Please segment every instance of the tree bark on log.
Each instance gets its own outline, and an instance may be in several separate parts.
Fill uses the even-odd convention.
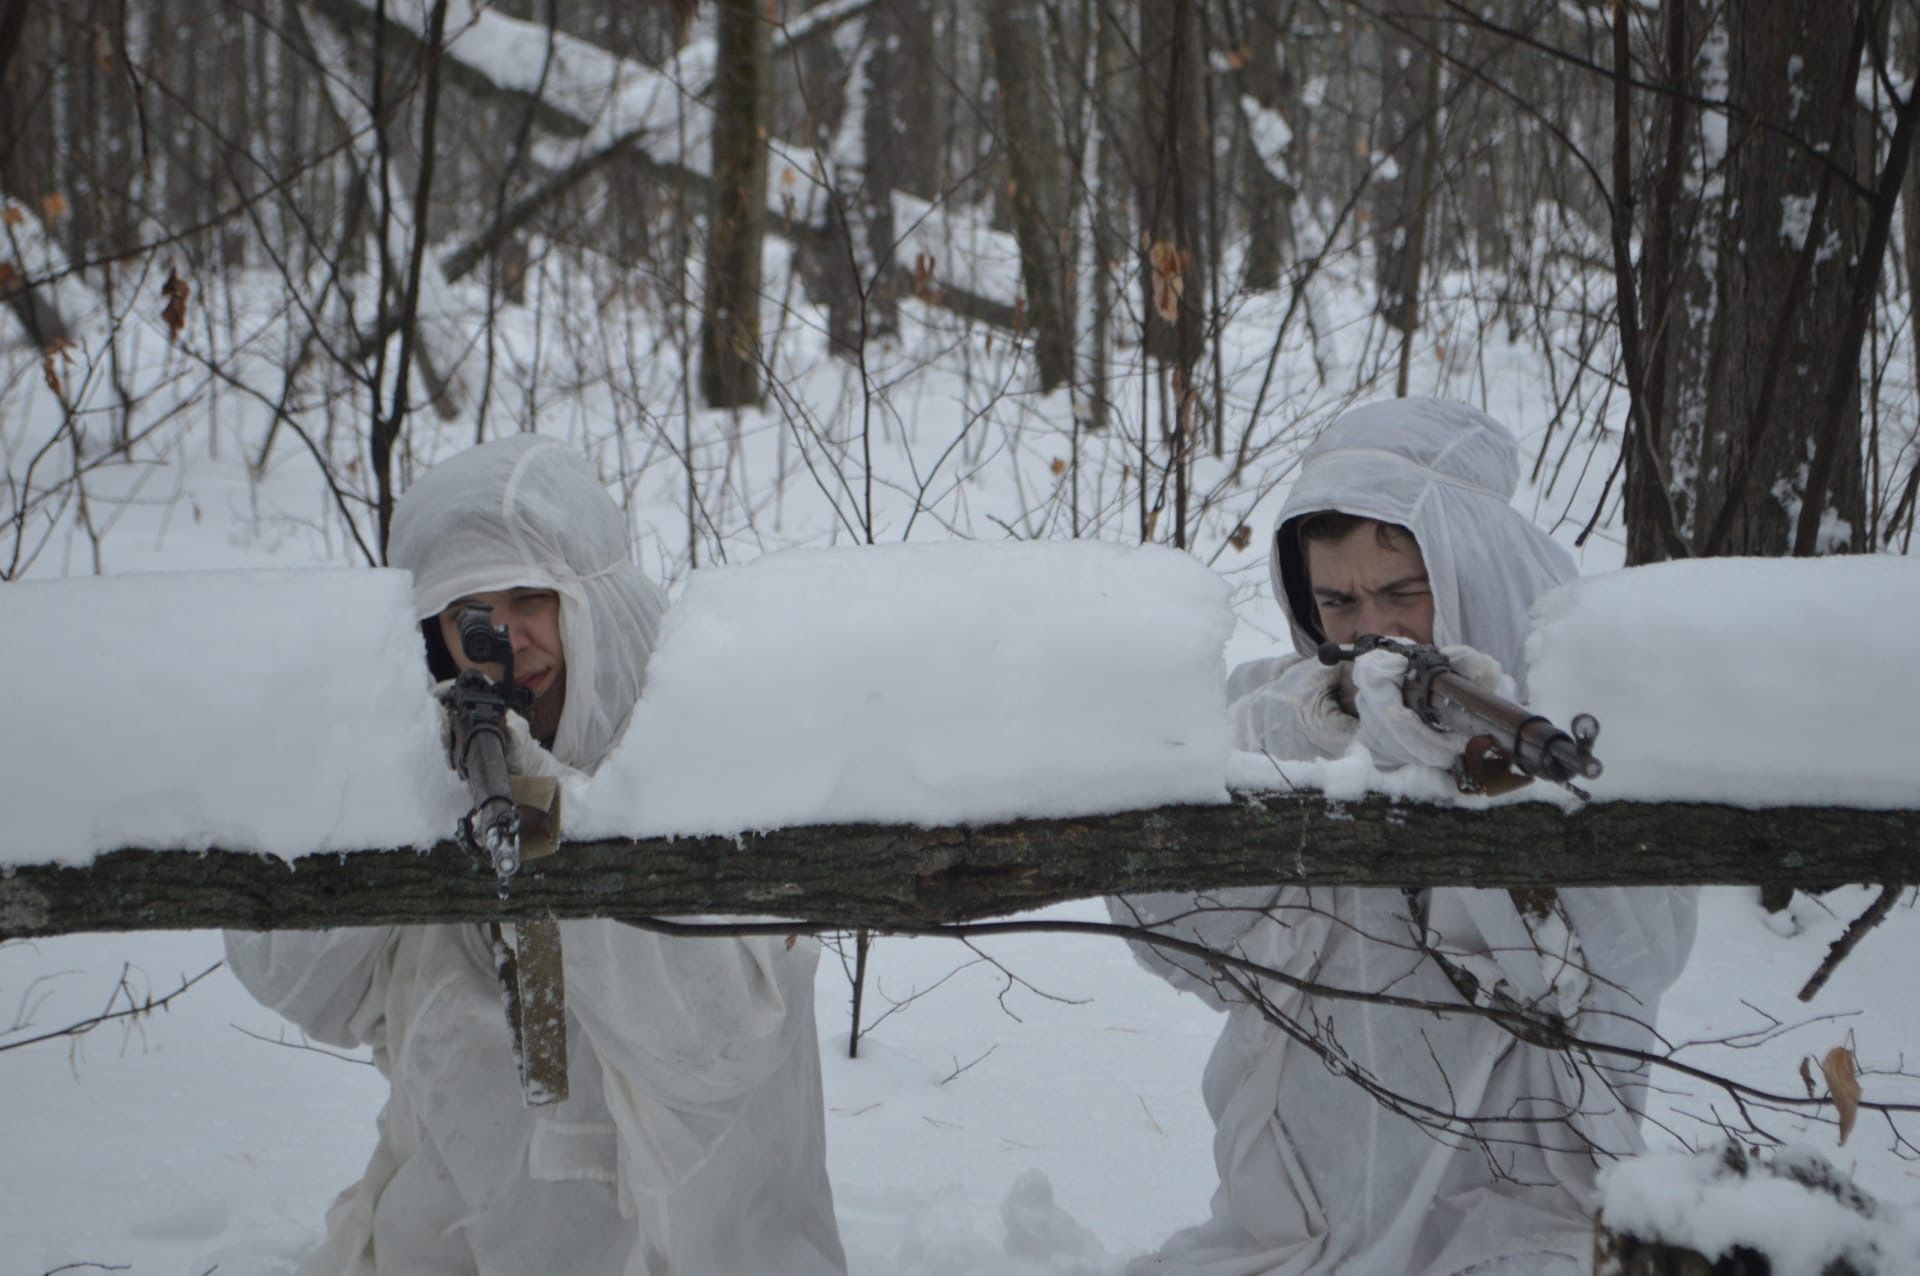
[[[0,939],[90,931],[224,927],[255,929],[500,920],[523,916],[776,915],[806,924],[795,929],[914,927],[995,916],[1103,894],[1270,884],[1481,887],[1888,882],[1920,881],[1920,812],[1801,807],[1754,810],[1702,804],[1594,804],[1570,813],[1544,802],[1525,802],[1484,809],[1398,803],[1382,797],[1343,803],[1307,794],[1238,794],[1232,802],[967,828],[854,825],[795,828],[742,836],[578,842],[524,868],[502,901],[491,870],[452,842],[427,850],[308,855],[290,863],[250,852],[123,849],[81,866],[21,865],[0,873]]]

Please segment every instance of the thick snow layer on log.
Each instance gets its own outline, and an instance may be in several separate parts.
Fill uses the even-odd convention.
[[[449,833],[465,796],[446,768],[405,572],[318,570],[175,573],[15,584],[0,589],[0,663],[9,680],[0,729],[0,863],[84,862],[100,851],[123,847],[250,849],[289,857],[316,851],[431,844]]]
[[[748,565],[698,571],[669,615],[628,734],[568,819],[572,835],[724,833],[810,823],[866,820],[934,825],[1224,800],[1228,742],[1223,710],[1223,648],[1233,623],[1224,582],[1192,557],[1169,550],[1082,542],[912,545],[776,553]]]
[[[1529,641],[1530,684],[1536,707],[1564,726],[1575,712],[1592,712],[1604,727],[1595,748],[1607,772],[1590,786],[1598,799],[1713,801],[1754,806],[1802,804],[1892,808],[1920,807],[1915,730],[1920,714],[1920,560],[1887,555],[1813,559],[1720,559],[1632,568],[1575,582],[1539,600]]]

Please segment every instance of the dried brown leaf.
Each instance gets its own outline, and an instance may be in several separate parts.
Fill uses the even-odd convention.
[[[1238,551],[1244,551],[1249,547],[1252,536],[1252,528],[1246,524],[1239,524],[1227,538],[1230,546]]]
[[[19,206],[9,203],[0,207],[0,221],[9,229],[18,228],[24,221],[25,213]]]
[[[184,327],[191,287],[170,267],[168,277],[161,291],[166,300],[161,316],[168,330],[170,340],[177,340]]]
[[[1804,1055],[1799,1065],[1799,1075],[1802,1081],[1809,1099],[1816,1097],[1817,1091],[1811,1073],[1812,1058]]]
[[[913,277],[912,290],[915,296],[931,304],[939,302],[942,292],[934,280],[938,261],[934,255],[925,253],[916,253],[913,265]]]
[[[1845,1047],[1835,1047],[1821,1060],[1820,1067],[1839,1118],[1839,1144],[1843,1147],[1854,1126],[1862,1094],[1857,1078],[1857,1065],[1852,1052]]]
[[[41,197],[40,203],[44,220],[51,222],[66,216],[70,209],[69,201],[64,194],[57,192],[50,192]]]
[[[1153,243],[1148,253],[1152,276],[1153,305],[1157,314],[1168,323],[1177,322],[1181,297],[1184,291],[1184,273],[1191,256],[1168,241],[1162,240]]]
[[[1068,465],[1064,459],[1056,457],[1051,460],[1049,467],[1050,473],[1056,476],[1064,474]]]

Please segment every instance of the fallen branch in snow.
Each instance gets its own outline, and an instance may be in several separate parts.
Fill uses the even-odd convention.
[[[1802,1002],[1811,1001],[1824,986],[1837,966],[1850,954],[1864,936],[1887,916],[1904,887],[1897,882],[1885,885],[1874,901],[1831,946],[1827,955],[1819,967],[1799,992],[1798,997]]]
[[[450,41],[443,51],[445,75],[473,95],[533,111],[536,123],[550,135],[579,140],[571,155],[501,210],[493,221],[438,259],[449,283],[462,277],[585,179],[615,161],[635,165],[653,181],[704,202],[709,181],[703,146],[682,154],[680,137],[668,124],[680,115],[688,137],[704,138],[710,130],[711,49],[688,46],[663,69],[622,59],[581,39],[560,35],[560,55],[580,64],[543,96],[505,76],[487,54],[503,46],[543,44],[551,37],[542,25],[487,11],[474,16],[473,28],[482,38]],[[770,140],[769,233],[789,239],[802,253],[836,265],[845,251],[844,234],[833,225],[822,189],[829,180],[826,163],[810,149]],[[892,247],[888,269],[901,291],[963,318],[1018,331],[1013,297],[979,284],[979,270],[952,265],[934,288],[915,286],[912,252],[904,241]],[[868,11],[872,0],[842,0],[785,23],[773,33],[774,56],[789,54]],[[324,13],[346,29],[364,28],[378,19],[375,8],[365,0],[320,0]],[[422,35],[411,23],[390,18],[386,34],[406,45],[417,45]],[[367,335],[356,353],[364,359],[393,333],[393,321]],[[922,217],[937,221],[944,215],[929,209]],[[969,228],[995,242],[984,226]],[[945,242],[951,235],[934,235],[926,242]],[[596,88],[583,93],[573,79]]]
[[[0,875],[0,939],[92,931],[221,927],[256,929],[501,920],[524,916],[778,915],[822,928],[893,928],[996,916],[1104,894],[1270,884],[1501,887],[1790,883],[1803,886],[1915,880],[1920,871],[1920,812],[1798,807],[1761,810],[1685,803],[1602,803],[1569,812],[1540,801],[1478,809],[1394,802],[1382,796],[1344,803],[1308,793],[1239,795],[1233,802],[966,828],[854,825],[791,828],[743,836],[577,842],[523,870],[503,902],[492,870],[450,842],[423,853],[380,851],[305,856],[292,862],[223,850],[124,849],[81,866],[18,864]]]

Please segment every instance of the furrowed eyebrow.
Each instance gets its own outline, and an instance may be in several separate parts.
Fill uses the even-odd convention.
[[[1354,598],[1353,594],[1328,588],[1315,588],[1313,592],[1316,599],[1322,602],[1351,602]]]

